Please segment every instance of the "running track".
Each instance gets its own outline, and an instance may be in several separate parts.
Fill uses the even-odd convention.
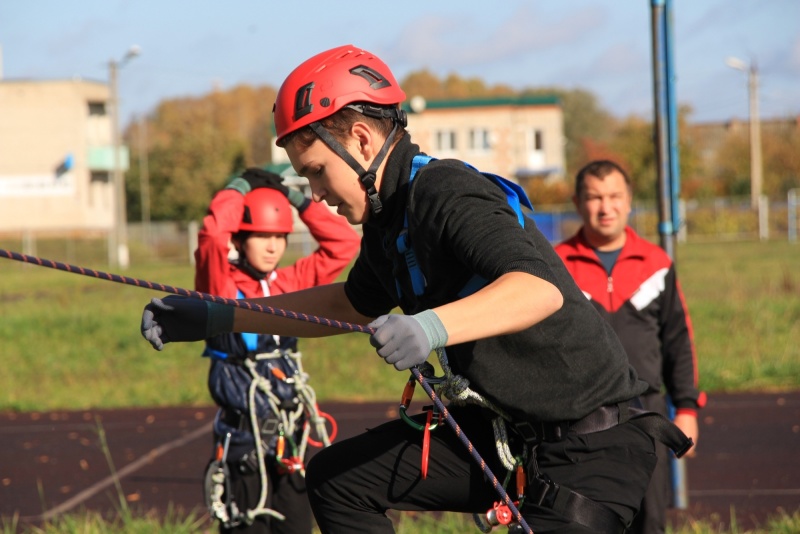
[[[211,450],[210,424],[215,408],[167,408],[38,413],[0,413],[0,528],[16,515],[20,524],[35,524],[59,514],[86,509],[114,512],[120,505],[112,471],[101,444],[99,429],[103,431],[123,495],[132,509],[166,511],[169,503],[186,511],[195,508],[203,515],[202,474]],[[733,509],[739,529],[763,526],[766,518],[780,510],[791,512],[800,509],[800,392],[769,394],[713,394],[701,418],[701,433],[697,457],[685,461],[688,481],[688,509],[669,512],[673,522],[689,519],[711,519],[721,525],[729,525]],[[362,404],[326,403],[320,408],[334,415],[339,425],[339,437],[348,437],[382,421],[397,416],[396,403],[372,403]]]

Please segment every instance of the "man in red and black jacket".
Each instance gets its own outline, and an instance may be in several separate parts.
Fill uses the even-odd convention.
[[[698,436],[697,412],[705,403],[705,394],[697,389],[698,374],[691,322],[671,259],[661,248],[643,239],[627,224],[632,202],[632,185],[627,173],[612,161],[600,160],[588,164],[578,172],[573,200],[584,225],[572,238],[555,247],[578,285],[597,310],[611,325],[624,346],[630,362],[640,377],[649,384],[649,389],[641,398],[646,409],[667,414],[666,392],[676,411],[674,423],[697,444]],[[670,484],[668,451],[662,444],[656,444],[659,460],[641,509],[630,531],[652,533],[665,531]]]

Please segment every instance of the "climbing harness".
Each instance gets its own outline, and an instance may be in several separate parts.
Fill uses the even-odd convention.
[[[252,509],[240,510],[234,501],[230,487],[227,455],[232,434],[226,433],[223,443],[217,443],[217,456],[208,466],[205,481],[206,505],[212,518],[219,520],[225,528],[232,528],[242,523],[251,524],[259,515],[267,515],[282,520],[286,519],[282,514],[265,506],[268,494],[267,451],[270,444],[263,439],[275,437],[274,458],[278,472],[284,474],[298,473],[305,477],[304,457],[308,446],[329,446],[336,436],[337,428],[334,418],[318,409],[314,390],[308,383],[308,374],[303,371],[300,351],[275,350],[269,353],[255,354],[242,360],[251,377],[248,394],[246,427],[254,439],[254,456],[247,455],[239,462],[248,464],[258,473],[261,489],[258,504]],[[268,365],[271,378],[292,387],[295,395],[293,402],[288,402],[277,394],[269,377],[258,372],[258,362],[268,361],[284,362],[284,366]],[[260,392],[266,400],[271,416],[267,424],[261,424],[258,416],[256,395]],[[329,437],[325,421],[331,422],[332,430]],[[319,441],[311,439],[312,426]],[[219,410],[215,428],[222,414],[224,410]],[[295,443],[295,436],[299,434],[299,441]],[[291,374],[287,374],[285,369],[292,369]],[[254,342],[253,337],[245,342]]]
[[[351,332],[374,333],[374,329],[367,326],[340,321],[312,315],[303,314],[246,301],[235,300],[173,286],[85,268],[10,251],[6,249],[0,249],[0,256],[13,260],[104,280],[151,289],[231,306],[292,319],[323,325]],[[516,506],[491,470],[449,412],[437,394],[425,380],[418,368],[414,367],[410,370],[441,414],[447,424],[465,447],[499,496],[501,502],[507,506],[519,526],[517,530],[529,534],[533,533]]]

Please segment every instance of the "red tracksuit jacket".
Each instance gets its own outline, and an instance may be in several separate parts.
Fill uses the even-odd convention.
[[[609,321],[622,343],[635,370],[650,386],[650,393],[660,392],[663,385],[679,413],[694,413],[705,404],[705,395],[697,389],[697,367],[691,322],[671,259],[661,248],[643,239],[631,228],[627,227],[625,244],[609,276],[593,249],[583,238],[582,229],[570,239],[555,247],[579,287],[602,316]]]

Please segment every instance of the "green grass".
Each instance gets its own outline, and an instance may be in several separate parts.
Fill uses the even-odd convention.
[[[800,385],[800,245],[778,241],[766,242],[688,244],[679,248],[676,258],[679,279],[683,287],[693,323],[698,357],[701,387],[708,391],[756,391],[797,389]]]
[[[0,534],[201,534],[209,534],[217,531],[206,517],[193,513],[183,513],[179,510],[173,510],[164,517],[158,517],[151,513],[136,513],[125,516],[105,517],[95,512],[87,511],[62,516],[41,526],[19,525],[12,519],[0,521]],[[800,510],[792,514],[782,513],[769,518],[765,524],[752,529],[741,528],[733,519],[727,527],[717,520],[687,520],[678,525],[667,528],[667,534],[792,534],[800,532]],[[420,513],[392,514],[397,534],[460,534],[472,532],[479,532],[470,515],[451,513],[436,514]],[[505,528],[497,528],[494,532],[504,532]],[[320,532],[315,528],[315,534]]]
[[[0,334],[5,372],[0,373],[0,410],[34,411],[139,406],[206,405],[210,403],[205,383],[208,362],[200,356],[202,343],[172,343],[161,352],[155,351],[140,337],[139,324],[143,306],[159,292],[4,259],[0,260]],[[800,249],[800,245],[777,242],[708,243],[680,245],[676,254],[678,270],[693,321],[699,364],[701,387],[708,391],[744,391],[787,390],[800,388]],[[408,375],[381,363],[364,334],[357,333],[302,341],[303,361],[319,400],[397,400]],[[134,263],[123,275],[186,288],[193,288],[193,269],[188,265]],[[100,263],[88,267],[109,270]]]

